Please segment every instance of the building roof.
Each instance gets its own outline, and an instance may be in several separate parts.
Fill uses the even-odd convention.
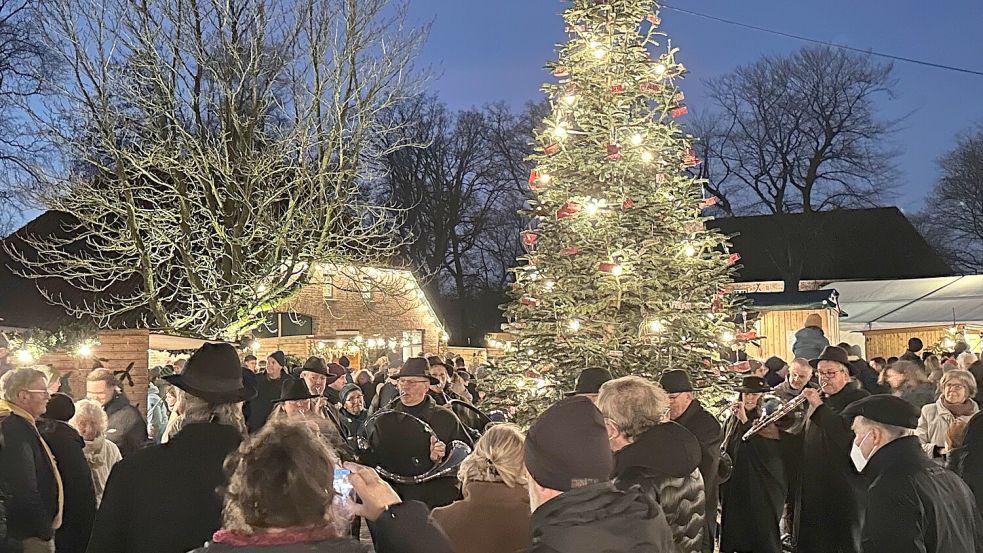
[[[795,276],[799,280],[829,280],[833,281],[918,278],[953,275],[953,270],[919,233],[898,208],[883,208],[827,211],[818,213],[719,218],[708,223],[708,227],[719,229],[723,234],[731,236],[732,250],[742,255],[736,280],[740,282],[783,281]]]
[[[799,291],[765,292],[746,293],[741,296],[747,300],[750,308],[758,312],[795,310],[830,309],[836,309],[840,311],[841,307],[838,303],[838,297],[837,290],[831,288],[822,290]],[[840,315],[846,316],[841,310]]]
[[[983,275],[962,276],[903,280],[891,280],[838,282],[827,287],[838,291],[840,305],[850,315],[840,319],[841,330],[856,331],[933,326],[948,326],[954,324],[974,324],[983,325]]]

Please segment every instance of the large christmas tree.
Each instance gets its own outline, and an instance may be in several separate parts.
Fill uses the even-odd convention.
[[[703,185],[688,170],[699,162],[677,120],[689,111],[676,82],[685,72],[664,32],[659,32],[660,16],[650,0],[577,0],[563,13],[570,41],[560,49],[559,61],[547,65],[555,79],[543,86],[553,110],[536,135],[540,146],[529,181],[530,228],[521,235],[527,251],[515,270],[514,301],[505,307],[508,331],[514,338],[503,367],[493,373],[493,395],[514,409],[521,420],[535,414],[572,387],[578,372],[588,366],[608,367],[616,376],[631,374],[653,377],[670,368],[686,368],[699,385],[713,384],[712,368],[706,358],[717,358],[720,345],[734,339],[729,298],[722,293],[740,256],[728,252],[724,237],[705,228]]]

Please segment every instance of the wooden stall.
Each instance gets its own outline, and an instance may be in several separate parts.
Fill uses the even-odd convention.
[[[754,317],[753,330],[760,339],[747,344],[747,353],[749,357],[764,360],[774,355],[789,363],[794,357],[792,349],[795,333],[804,327],[805,319],[812,314],[818,314],[822,319],[822,328],[831,345],[840,341],[839,319],[841,315],[835,291],[823,290],[821,291],[754,293],[745,295],[749,317]]]

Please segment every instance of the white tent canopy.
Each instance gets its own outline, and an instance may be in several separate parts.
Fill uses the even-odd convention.
[[[948,325],[955,323],[983,325],[983,275],[896,280],[864,281],[846,281],[830,284],[824,289],[835,289],[839,294],[839,305],[848,316],[840,319],[840,328],[845,331],[858,331]]]

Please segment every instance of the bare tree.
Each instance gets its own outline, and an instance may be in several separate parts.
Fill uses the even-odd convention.
[[[895,172],[892,161],[896,154],[887,143],[897,122],[878,118],[873,102],[880,96],[890,96],[894,82],[891,76],[892,66],[873,62],[871,57],[828,47],[808,47],[790,56],[767,57],[707,83],[717,112],[699,118],[692,132],[704,140],[700,146],[707,161],[703,176],[709,179],[707,190],[719,198],[722,209],[734,213],[769,213],[810,212],[842,207],[865,207],[878,205],[891,194]]]
[[[959,137],[955,148],[939,160],[941,175],[927,199],[925,210],[916,217],[916,224],[926,237],[950,262],[957,270],[967,273],[983,273],[983,126],[979,126],[974,130]]]
[[[359,189],[376,169],[373,161],[406,145],[402,140],[381,140],[397,131],[382,115],[418,91],[419,78],[411,63],[425,38],[425,29],[406,27],[404,5],[382,0],[261,0],[222,2],[211,0],[50,0],[44,14],[49,41],[73,77],[67,82],[51,82],[52,95],[37,120],[57,143],[71,173],[47,175],[59,190],[46,198],[51,208],[75,217],[62,236],[26,237],[31,251],[14,253],[30,277],[57,277],[95,298],[84,305],[64,305],[74,314],[103,321],[146,309],[148,322],[169,331],[205,336],[233,337],[262,321],[264,312],[281,303],[325,264],[344,266],[388,261],[403,241],[390,230],[394,210],[366,203]]]
[[[31,158],[38,155],[43,149],[42,144],[29,130],[30,126],[22,108],[25,103],[36,97],[40,91],[43,78],[53,72],[52,60],[43,44],[36,0],[0,0],[0,236],[5,235],[29,201],[29,193],[36,185],[35,175],[31,169]]]

